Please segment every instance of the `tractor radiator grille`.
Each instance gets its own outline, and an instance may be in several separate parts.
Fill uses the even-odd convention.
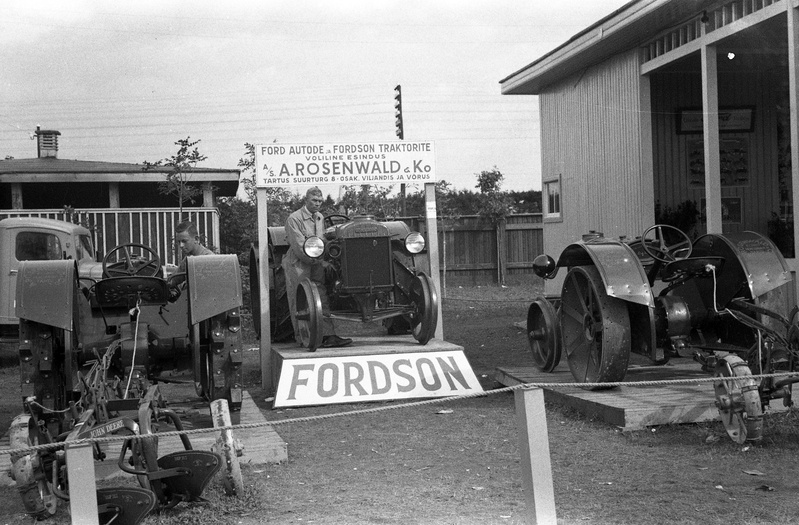
[[[392,254],[389,237],[378,237],[376,238],[352,238],[344,239],[344,244],[342,252],[342,277],[344,288],[349,291],[362,290],[367,290],[371,287],[386,288],[392,289],[393,285],[392,268]]]

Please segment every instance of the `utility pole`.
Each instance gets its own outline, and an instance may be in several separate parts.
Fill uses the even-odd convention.
[[[404,133],[402,111],[401,89],[401,85],[397,84],[394,91],[395,95],[394,99],[395,111],[395,127],[396,125],[395,133],[400,140],[404,140]],[[404,218],[406,215],[406,187],[405,183],[401,183],[400,196],[401,214]]]

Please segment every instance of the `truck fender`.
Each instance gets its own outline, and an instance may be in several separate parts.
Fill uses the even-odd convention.
[[[190,321],[192,325],[197,324],[216,315],[242,306],[242,293],[241,278],[237,256],[233,255],[206,255],[187,257],[187,275],[189,298],[189,309]]]
[[[36,322],[66,330],[73,331],[73,315],[76,311],[77,292],[78,282],[77,278],[78,272],[75,260],[48,260],[44,261],[20,261],[16,290],[16,302],[15,313],[18,318]]]

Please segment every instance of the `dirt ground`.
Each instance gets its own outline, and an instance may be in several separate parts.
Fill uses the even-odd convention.
[[[174,523],[274,524],[527,524],[513,396],[512,392],[393,410],[394,402],[273,410],[259,386],[256,351],[246,367],[249,392],[288,445],[289,462],[278,465],[244,464],[246,495],[239,499],[223,497],[217,481],[206,492],[209,503],[183,506],[145,520],[146,525]],[[772,524],[799,523],[799,414],[794,410],[766,417],[764,442],[757,446],[739,446],[727,438],[720,423],[663,426],[635,432],[623,432],[598,420],[547,404],[547,423],[559,524],[725,524]],[[462,346],[474,370],[487,390],[498,387],[492,376],[496,366],[529,365],[525,333],[512,325],[526,317],[526,310],[537,289],[533,286],[450,288],[444,301],[444,339]],[[18,408],[17,368],[0,369],[0,416],[5,429]],[[5,505],[0,510],[0,523],[29,523],[13,487],[0,488]],[[384,411],[297,423],[282,423],[302,416],[325,415],[381,406]],[[66,511],[62,509],[51,523],[70,523]]]

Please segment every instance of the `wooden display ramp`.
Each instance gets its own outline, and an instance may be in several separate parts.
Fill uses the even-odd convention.
[[[241,463],[261,464],[266,463],[279,463],[287,460],[287,445],[271,426],[265,425],[243,431],[233,431],[234,438],[243,444],[243,454],[239,459]],[[213,428],[209,405],[196,399],[188,401],[170,402],[168,406],[180,416],[185,430],[200,428]],[[101,444],[101,448],[106,454],[106,460],[95,462],[96,479],[108,479],[118,476],[131,476],[120,471],[117,465],[121,444]],[[247,391],[243,391],[241,411],[231,413],[232,424],[266,423],[266,419]],[[194,450],[211,450],[219,432],[204,432],[188,436]],[[178,436],[159,438],[158,456],[185,450]],[[10,469],[10,455],[0,453],[0,485],[7,486],[15,483],[8,474]],[[7,431],[0,441],[0,450],[9,450],[9,440]],[[163,425],[162,430],[175,430],[170,426]]]
[[[585,415],[599,418],[608,423],[626,430],[633,430],[651,426],[678,423],[693,423],[719,419],[712,382],[645,386],[623,386],[607,390],[591,391],[576,387],[544,387],[546,400],[575,409]],[[699,364],[688,358],[678,358],[662,366],[644,365],[630,365],[624,380],[625,382],[652,381],[712,377],[702,370]],[[574,379],[564,359],[553,373],[546,373],[532,367],[498,368],[495,373],[495,380],[506,386],[528,383],[573,383]],[[783,406],[778,400],[775,405]]]
[[[410,335],[381,335],[377,336],[356,336],[350,345],[337,348],[319,348],[313,353],[295,343],[272,344],[272,379],[277,388],[275,407],[300,406],[361,402],[455,395],[482,390],[465,356],[463,347],[435,338],[422,346]],[[400,382],[415,382],[418,387],[423,382],[417,373],[417,368],[427,366],[440,387],[436,390],[419,388],[399,393],[397,386]],[[357,381],[351,377],[347,378],[348,366],[358,374]],[[385,373],[372,375],[373,367],[381,368]],[[381,384],[385,387],[379,395],[375,395],[375,388]],[[453,387],[456,375],[461,382]],[[397,361],[407,361],[398,367]],[[447,364],[451,364],[455,367],[447,369]],[[326,367],[329,374],[321,371]],[[321,392],[327,387],[329,392]]]

